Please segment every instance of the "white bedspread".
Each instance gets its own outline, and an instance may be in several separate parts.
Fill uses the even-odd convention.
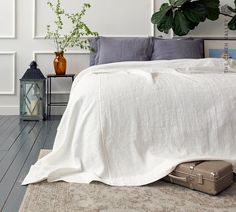
[[[120,186],[134,186],[147,184],[157,180],[169,174],[178,163],[194,160],[208,160],[217,159],[229,161],[233,164],[234,172],[236,172],[236,73],[224,73],[225,60],[221,59],[204,59],[194,60],[184,60],[116,63],[91,67],[84,71],[78,76],[73,84],[68,105],[60,123],[52,152],[32,166],[23,184],[35,183],[46,179],[50,182],[62,180],[67,182],[88,183],[95,180],[111,185]]]

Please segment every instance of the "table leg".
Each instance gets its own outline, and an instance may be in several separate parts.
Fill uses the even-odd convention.
[[[50,79],[50,83],[49,84],[50,86],[49,90],[50,88],[49,96],[50,100],[49,111],[49,116],[51,116],[51,101],[52,103],[51,98],[51,76]]]
[[[47,94],[47,119],[49,117],[48,112],[48,92],[49,94],[48,85],[48,77],[46,82]]]

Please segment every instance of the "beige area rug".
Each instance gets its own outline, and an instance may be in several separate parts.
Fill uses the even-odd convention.
[[[211,196],[175,185],[159,181],[148,186],[136,187],[111,187],[101,183],[83,184],[67,183],[63,182],[51,183],[43,182],[28,186],[25,196],[19,212],[81,212],[141,212],[177,211],[192,212],[210,212],[212,211],[223,212],[229,211],[236,212],[236,183],[218,196]],[[41,150],[40,157],[42,157],[49,152],[45,150]]]

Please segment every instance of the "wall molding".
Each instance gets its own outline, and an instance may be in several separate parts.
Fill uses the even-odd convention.
[[[12,30],[12,34],[8,36],[4,36],[6,35],[2,36],[0,34],[0,39],[16,39],[16,0],[12,0],[13,3],[12,4],[13,17]]]
[[[33,33],[32,38],[35,39],[42,39],[45,37],[39,36],[37,36],[36,33],[36,27],[37,15],[36,0],[33,0],[33,25],[32,30],[33,28]]]
[[[16,76],[16,52],[14,51],[0,51],[0,56],[3,55],[9,55],[13,56],[12,69],[12,76],[13,74],[12,81],[12,89],[9,91],[0,91],[0,95],[15,95],[16,79],[15,80]]]
[[[151,19],[152,16],[155,12],[156,4],[156,0],[152,0],[151,11],[150,21],[151,27],[151,36],[154,37],[156,36],[156,34],[155,31],[156,33],[155,28],[155,24],[152,24]]]
[[[34,59],[36,62],[37,57],[36,59],[37,55],[41,55],[54,54],[55,50],[46,50],[44,51],[33,51],[33,61]],[[91,52],[87,51],[81,51],[83,50],[74,51],[69,51],[71,50],[67,51],[63,54],[67,55],[68,53],[68,55],[72,54],[72,55],[74,54],[87,55]]]
[[[37,14],[36,1],[38,0],[33,0],[33,29],[32,38],[35,39],[45,39],[45,37],[40,35],[37,35],[36,30]],[[100,35],[100,36],[109,37],[140,37],[155,36],[155,25],[151,23],[151,19],[150,21],[150,34],[145,36],[135,35],[121,35],[117,34],[113,35],[105,34]],[[150,10],[151,16],[155,11],[155,1],[157,0],[151,0],[151,6]],[[87,38],[91,38],[87,36],[83,36],[82,38],[89,39]]]

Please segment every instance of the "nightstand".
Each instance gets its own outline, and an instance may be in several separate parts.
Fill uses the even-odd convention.
[[[57,74],[48,74],[47,77],[47,116],[50,117],[51,115],[51,107],[54,107],[67,106],[68,102],[52,102],[52,91],[51,91],[53,79],[52,81],[52,78],[58,79],[56,78],[70,78],[71,80],[71,82],[73,82],[75,77],[75,74],[55,75]]]

